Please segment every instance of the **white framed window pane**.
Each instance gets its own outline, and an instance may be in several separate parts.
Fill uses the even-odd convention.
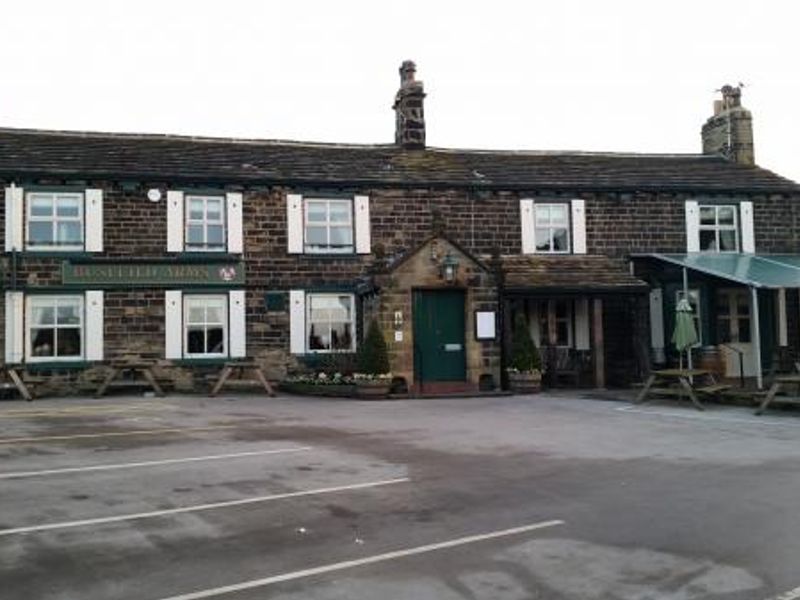
[[[718,225],[735,225],[735,211],[734,207],[730,206],[719,206],[718,209]]]
[[[550,235],[550,228],[535,228],[535,235],[536,247],[537,251],[544,252],[551,250]]]
[[[548,225],[550,221],[550,212],[549,205],[535,205],[535,219],[537,224]]]
[[[209,225],[207,229],[207,233],[208,237],[207,244],[210,246],[221,246],[224,241],[223,225]]]
[[[334,226],[330,228],[330,244],[341,246],[352,245],[352,229],[349,227]]]
[[[210,324],[218,324],[222,323],[224,318],[223,311],[223,307],[210,305],[206,310],[206,322]]]
[[[205,309],[203,305],[190,304],[189,308],[187,312],[187,319],[189,323],[205,323]]]
[[[217,198],[210,198],[207,202],[206,219],[209,221],[221,221],[222,217],[222,206],[221,199]]]
[[[700,249],[703,251],[717,251],[717,232],[714,230],[700,230],[699,234],[700,244]]]
[[[309,201],[307,204],[307,215],[306,217],[308,222],[316,222],[323,223],[327,221],[327,207],[325,202],[319,201]]]
[[[550,211],[550,215],[551,223],[561,225],[565,224],[567,216],[566,205],[552,205]]]
[[[205,335],[205,331],[204,327],[190,326],[187,331],[187,353],[192,354],[206,354]]]
[[[31,341],[31,352],[33,357],[51,357],[55,356],[55,328],[49,328],[45,329],[35,328],[30,331]]]
[[[700,217],[699,221],[700,225],[708,225],[712,226],[716,225],[716,211],[714,206],[700,206]]]
[[[308,294],[307,299],[308,310],[307,319],[307,346],[309,351],[330,352],[353,351],[354,338],[353,334],[354,328],[353,297],[349,295],[333,294]]]
[[[56,205],[56,216],[61,217],[69,217],[78,218],[80,215],[80,199],[76,197],[60,197]]]
[[[187,245],[203,245],[203,226],[201,225],[192,224],[187,227]]]
[[[53,215],[54,204],[52,198],[48,196],[34,195],[29,196],[30,206],[30,215],[33,217],[52,217]]]
[[[31,309],[31,326],[42,325],[51,325],[55,324],[55,308],[52,306],[37,306],[33,305]]]
[[[203,200],[198,198],[192,198],[189,200],[188,211],[188,219],[193,220],[202,221],[205,215],[204,204]]]
[[[53,226],[51,221],[41,221],[33,222],[33,221],[29,223],[28,241],[32,244],[51,244],[53,240]]]
[[[329,209],[329,221],[333,223],[349,223],[351,216],[351,206],[349,202],[331,202]]]
[[[306,242],[311,245],[320,246],[325,246],[327,243],[327,227],[310,226],[306,228]]]
[[[57,239],[58,244],[80,244],[82,241],[82,235],[83,231],[82,223],[78,221],[62,221],[56,223]]]
[[[559,228],[553,230],[553,251],[561,252],[565,252],[569,249],[568,242],[568,233],[567,229],[563,229]]]
[[[66,325],[79,325],[81,321],[81,317],[80,313],[81,307],[74,304],[59,304],[57,307],[57,322],[59,326]]]
[[[222,326],[212,326],[207,329],[207,343],[206,352],[210,354],[221,354],[225,353],[224,330]]]
[[[729,251],[733,252],[737,251],[736,230],[728,229],[730,230],[723,230],[719,231],[719,247],[720,251]]]
[[[82,354],[82,348],[81,331],[77,328],[58,328],[57,333],[56,355],[60,357],[80,357]]]

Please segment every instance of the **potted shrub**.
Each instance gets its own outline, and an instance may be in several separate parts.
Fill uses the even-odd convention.
[[[542,363],[539,351],[532,339],[525,318],[521,313],[516,316],[513,336],[512,353],[510,365],[507,371],[511,390],[516,393],[525,394],[536,393],[541,390],[542,368]]]
[[[373,319],[370,323],[365,337],[358,353],[358,372],[354,373],[353,377],[359,397],[369,399],[387,398],[390,390],[392,379],[390,370],[387,346],[377,321]]]

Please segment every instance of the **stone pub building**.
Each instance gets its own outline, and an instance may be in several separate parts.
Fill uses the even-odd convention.
[[[415,392],[462,391],[502,385],[515,315],[522,314],[547,360],[551,383],[588,386],[624,385],[642,378],[652,364],[669,360],[670,315],[686,268],[704,345],[756,344],[753,324],[760,324],[759,352],[745,348],[750,372],[768,364],[775,350],[796,355],[800,338],[800,235],[800,186],[754,165],[751,116],[740,104],[739,90],[729,87],[703,131],[703,154],[678,155],[459,150],[427,147],[425,138],[424,91],[411,62],[405,62],[394,105],[396,128],[394,144],[355,145],[151,135],[0,129],[0,182],[4,188],[2,277],[5,362],[46,374],[53,389],[78,392],[99,375],[108,360],[132,354],[157,360],[159,375],[179,390],[201,389],[206,374],[230,358],[247,357],[262,363],[271,379],[353,355],[369,320],[377,317],[389,346],[393,373]],[[746,269],[765,255],[781,257],[781,276],[768,282]]]

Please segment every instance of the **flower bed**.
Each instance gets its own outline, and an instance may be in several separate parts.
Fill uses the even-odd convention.
[[[305,395],[333,397],[385,397],[388,393],[392,379],[391,373],[376,375],[355,373],[351,375],[316,373],[318,374],[296,375],[288,378],[281,383],[280,389],[289,393]],[[375,393],[376,388],[380,388],[382,393]],[[365,396],[364,391],[369,389],[370,393]]]

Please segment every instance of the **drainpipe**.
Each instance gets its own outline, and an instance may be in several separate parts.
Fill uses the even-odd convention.
[[[759,390],[763,388],[763,380],[761,354],[760,325],[758,296],[756,287],[750,287],[751,297],[751,336],[753,341],[754,349],[755,373],[756,371],[757,386]]]

